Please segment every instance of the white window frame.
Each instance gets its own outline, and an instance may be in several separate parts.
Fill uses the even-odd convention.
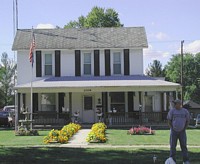
[[[52,76],[53,74],[53,57],[52,53],[45,53],[44,58],[44,76]],[[51,64],[46,64],[46,55],[51,55]],[[51,74],[47,75],[46,72],[46,66],[51,66]]]
[[[113,51],[112,56],[112,74],[115,75],[122,75],[123,72],[122,67],[122,52],[120,51]],[[115,73],[114,65],[116,64],[119,64],[120,66],[120,73]],[[119,54],[120,56],[120,62],[119,63],[115,63],[114,58],[115,58],[115,54]]]
[[[84,76],[90,76],[94,74],[94,56],[92,51],[82,51],[81,54],[81,74]],[[91,73],[90,74],[86,74],[84,73],[85,69],[84,65],[85,67],[85,64],[90,64],[91,66]],[[84,58],[85,58],[85,54],[90,54],[91,56],[91,63],[85,63]]]

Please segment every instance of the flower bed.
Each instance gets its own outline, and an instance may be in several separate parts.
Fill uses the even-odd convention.
[[[17,130],[15,133],[16,136],[39,136],[39,134],[37,130],[27,130],[20,128],[22,129]]]
[[[49,133],[48,136],[45,136],[43,142],[46,143],[60,143],[64,144],[62,143],[67,143],[70,137],[71,138],[76,132],[77,134],[78,130],[82,127],[79,124],[71,123],[65,126],[59,131],[60,130],[56,130],[52,129]]]
[[[86,141],[91,143],[94,142],[98,142],[96,143],[102,142],[106,142],[106,140],[107,140],[105,135],[105,131],[107,127],[104,123],[96,123],[92,126],[91,130],[86,139]]]
[[[149,134],[154,135],[155,134],[155,130],[153,130],[150,128],[152,127],[148,128],[144,126],[141,126],[137,127],[132,127],[132,128],[128,130],[127,134],[134,135],[144,135]]]

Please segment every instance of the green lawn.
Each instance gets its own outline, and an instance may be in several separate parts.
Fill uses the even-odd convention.
[[[127,130],[109,130],[109,129],[107,130],[108,142],[105,144],[118,145],[168,145],[169,143],[169,139],[170,131],[168,130],[156,130],[156,134],[154,135],[127,135]],[[200,146],[199,138],[200,136],[200,130],[198,129],[188,129],[187,131],[188,145],[198,145]]]
[[[131,147],[123,148],[82,148],[71,148],[57,147],[60,145],[56,143],[55,147],[50,146],[45,146],[42,141],[44,136],[48,134],[49,131],[39,131],[40,136],[15,136],[13,130],[0,130],[0,159],[1,163],[29,163],[31,160],[31,163],[61,163],[65,162],[74,163],[113,163],[117,164],[130,163],[144,164],[145,163],[153,163],[153,155],[157,155],[157,163],[163,163],[169,155],[169,149],[160,147],[154,148],[129,148]],[[149,135],[139,136],[127,135],[127,130],[121,130],[107,129],[108,142],[101,144],[122,145],[163,145],[168,145],[169,137],[169,130],[157,130],[155,135]],[[187,130],[188,140],[189,145],[200,145],[199,140],[200,130]],[[200,148],[189,148],[189,152],[191,163],[195,164],[199,163]],[[177,163],[182,163],[180,148],[177,148]]]
[[[108,141],[103,144],[114,145],[168,145],[169,143],[169,130],[156,130],[156,134],[154,135],[127,135],[127,130],[123,130],[107,129],[106,131],[106,135],[108,139]],[[34,145],[41,146],[45,145],[43,142],[43,137],[47,135],[49,131],[39,131],[40,136],[15,136],[14,131],[15,130],[0,130],[0,146],[30,146]],[[199,138],[200,134],[200,129],[193,129],[192,131],[190,128],[187,132],[188,141],[188,145],[198,145],[200,146]]]

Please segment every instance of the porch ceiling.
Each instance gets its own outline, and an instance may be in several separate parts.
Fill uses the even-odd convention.
[[[40,80],[36,81],[33,81],[32,84],[33,92],[99,92],[120,91],[175,91],[180,89],[180,84],[160,80],[142,75],[133,75],[131,76],[106,76],[90,77],[86,76],[82,77],[74,77],[70,76],[60,77],[53,77]],[[15,86],[16,91],[17,90],[24,91],[29,91],[31,86],[31,83],[25,83],[27,84],[23,84]]]

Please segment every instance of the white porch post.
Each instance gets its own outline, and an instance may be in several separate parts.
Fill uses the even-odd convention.
[[[166,105],[167,107],[167,96],[165,91],[164,93],[163,100],[164,104],[163,102],[164,107],[164,111],[167,111]]]

